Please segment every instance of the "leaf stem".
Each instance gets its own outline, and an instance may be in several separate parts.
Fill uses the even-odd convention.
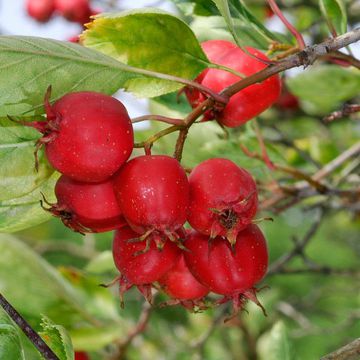
[[[284,24],[286,27],[293,35],[296,39],[299,47],[302,51],[306,46],[306,45],[303,37],[293,25],[287,20],[282,12],[278,6],[275,0],[267,0],[268,3],[272,10],[280,19]]]
[[[181,126],[183,124],[183,120],[181,119],[171,118],[159,115],[155,115],[151,114],[147,115],[141,116],[131,119],[132,124],[148,120],[154,120],[166,123],[173,125],[177,125]]]
[[[6,312],[19,327],[28,338],[34,345],[46,360],[61,360],[57,356],[44,341],[27,322],[16,310],[6,299],[0,292],[0,304]]]

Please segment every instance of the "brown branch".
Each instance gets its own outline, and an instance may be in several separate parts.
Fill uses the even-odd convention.
[[[322,210],[315,222],[311,226],[301,241],[294,239],[295,245],[293,249],[288,253],[284,255],[276,261],[270,265],[268,270],[267,275],[271,275],[279,273],[284,271],[286,265],[294,258],[298,256],[304,256],[304,252],[307,245],[317,231],[322,221],[323,217],[323,212]]]
[[[320,360],[355,360],[359,359],[360,355],[360,338],[359,338],[331,353],[321,358]]]
[[[56,355],[39,335],[16,310],[6,299],[0,292],[0,304],[2,307],[15,323],[16,323],[26,336],[37,349],[46,360],[59,360],[58,356]]]
[[[331,122],[335,120],[347,117],[352,114],[358,112],[360,112],[360,104],[345,104],[342,109],[334,112],[327,116],[323,118],[323,121],[327,122]]]
[[[150,320],[150,318],[153,308],[146,300],[143,304],[141,313],[138,321],[134,328],[130,330],[126,338],[122,340],[118,343],[118,347],[116,353],[112,357],[112,359],[117,360],[126,359],[126,352],[130,344],[131,344],[135,337],[144,332]]]
[[[271,64],[262,70],[239,81],[226,88],[219,93],[217,97],[210,95],[210,97],[196,107],[184,120],[184,126],[175,125],[163,130],[141,143],[137,143],[134,147],[151,147],[153,143],[161,137],[176,131],[180,131],[175,150],[175,158],[181,159],[184,142],[186,138],[187,131],[196,120],[209,109],[216,105],[224,105],[229,98],[240,91],[249,86],[263,81],[276,74],[295,67],[303,66],[307,67],[323,56],[340,49],[360,40],[360,28],[357,28],[336,38],[330,38],[319,44],[306,47],[305,49],[274,64]]]

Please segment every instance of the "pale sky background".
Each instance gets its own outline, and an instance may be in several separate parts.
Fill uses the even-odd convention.
[[[61,40],[66,40],[80,33],[81,29],[80,25],[73,23],[67,21],[60,16],[56,16],[45,24],[40,24],[30,18],[27,14],[25,8],[25,0],[0,0],[0,30],[3,35],[24,35],[46,37]],[[131,94],[120,91],[115,96],[125,103],[131,117],[141,116],[149,113],[148,111],[147,100],[141,99],[135,99]],[[171,12],[177,12],[175,7],[170,1],[144,0],[117,0],[123,10],[136,7],[139,8],[146,6],[153,6]],[[281,32],[285,31],[283,24],[275,17],[274,17],[266,24],[268,28]],[[356,56],[360,58],[360,44],[356,44],[351,47]],[[293,69],[288,72],[289,75],[294,75],[304,70],[302,69]],[[94,7],[96,9],[96,1],[93,1]]]

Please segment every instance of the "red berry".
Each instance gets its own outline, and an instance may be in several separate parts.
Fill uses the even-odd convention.
[[[89,4],[89,0],[55,0],[55,7],[58,12],[64,17],[70,21],[77,22],[83,24],[89,21],[89,17],[93,14]]]
[[[187,239],[186,246],[190,251],[184,253],[185,260],[190,270],[199,282],[206,286],[213,292],[224,295],[224,298],[219,303],[225,302],[229,300],[233,301],[234,315],[243,307],[244,302],[248,299],[253,301],[257,304],[262,307],[256,297],[256,290],[253,286],[262,279],[267,271],[268,261],[268,253],[265,239],[259,228],[255,225],[249,225],[247,228],[238,234],[236,243],[233,247],[223,237],[218,237],[209,242],[209,237],[196,232],[192,232]]]
[[[124,165],[119,172],[115,179],[115,191],[123,214],[131,227],[140,234],[146,234],[154,231],[159,233],[163,237],[162,244],[167,237],[174,241],[178,238],[176,231],[182,227],[186,220],[189,197],[189,185],[185,172],[177,160],[168,156],[158,155],[144,155],[133,159]]]
[[[231,49],[236,48],[236,45],[228,41],[222,40],[213,40],[211,41],[206,41],[201,44],[203,50],[206,54],[208,58],[211,62],[215,63],[223,56],[225,52]],[[185,93],[187,98],[193,108],[197,107],[199,104],[206,100],[206,96],[198,90],[193,88],[185,87]],[[195,81],[201,84],[209,69],[205,69],[195,80]],[[207,119],[212,119],[213,115],[209,112],[205,112],[204,117]]]
[[[89,359],[88,355],[84,352],[75,352],[75,355],[74,360],[89,360]]]
[[[245,123],[265,110],[273,104],[279,96],[281,88],[281,83],[278,75],[274,75],[261,83],[252,85],[242,90],[231,97],[228,103],[223,110],[214,113],[213,116],[222,124],[229,127],[236,127]],[[264,54],[257,50],[249,47],[246,48],[248,52],[257,57],[252,57],[238,47],[229,42],[221,40],[210,40],[202,45],[205,52],[212,48],[208,43],[213,42],[213,47],[222,49],[220,54],[214,56],[212,51],[209,51],[210,60],[214,62],[232,69],[246,76],[252,75],[268,66],[258,58],[266,61],[270,61]],[[214,69],[207,69],[205,75],[200,74],[201,84],[217,92],[218,92],[240,80],[241,78],[227,71]],[[198,105],[194,102],[193,106]]]
[[[76,231],[83,232],[103,232],[112,230],[127,224],[123,218],[114,193],[113,187],[113,183],[111,179],[100,183],[90,183],[78,182],[62,175],[57,182],[55,188],[55,192],[58,202],[49,209],[55,216],[59,216],[65,225]]]
[[[115,265],[122,275],[120,282],[120,291],[121,295],[134,285],[138,286],[139,290],[144,294],[147,299],[151,301],[150,289],[152,283],[158,280],[168,271],[173,267],[182,251],[172,242],[166,242],[160,251],[156,246],[156,241],[149,242],[149,248],[142,242],[136,241],[138,236],[130,227],[124,227],[116,231],[113,243],[113,256]],[[157,234],[152,234],[148,237],[155,237]]]
[[[47,22],[51,17],[55,9],[54,4],[54,0],[27,0],[26,4],[26,8],[29,15],[36,20],[40,22]]]
[[[199,299],[207,295],[209,291],[209,289],[197,281],[189,270],[182,255],[177,262],[159,281],[164,290],[168,295],[174,299],[182,301],[183,300],[194,300]]]
[[[277,108],[278,108],[282,110],[290,110],[294,111],[299,109],[299,101],[297,97],[290,92],[287,88],[283,87],[283,91],[278,99],[275,104]]]
[[[250,174],[244,169],[229,160],[221,158],[212,158],[201,163],[193,169],[189,177],[190,191],[190,197],[188,221],[194,229],[203,234],[213,237],[219,235],[226,236],[231,243],[235,242],[238,232],[250,224],[257,211],[258,202],[256,184]]]
[[[35,126],[44,133],[44,137],[40,139],[38,144],[46,144],[46,152],[48,160],[54,168],[63,174],[78,181],[91,182],[99,182],[107,179],[116,172],[129,157],[133,148],[133,131],[131,121],[125,108],[121,102],[110,96],[94,92],[76,92],[65,95],[52,105],[45,104],[47,112],[47,122],[38,122],[29,126]],[[40,123],[42,129],[38,128]]]

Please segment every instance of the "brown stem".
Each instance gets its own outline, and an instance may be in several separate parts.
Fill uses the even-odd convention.
[[[44,341],[27,322],[16,310],[6,299],[0,292],[0,304],[6,312],[19,327],[28,338],[38,350],[46,360],[60,360],[57,356]]]
[[[147,115],[141,116],[131,119],[132,124],[148,120],[154,120],[166,123],[172,125],[176,125],[180,126],[183,125],[183,120],[181,119],[171,118],[159,115],[155,115],[151,114]]]
[[[331,353],[321,358],[320,360],[354,360],[359,359],[360,355],[360,338],[359,338]]]
[[[336,38],[327,39],[322,43],[306,47],[302,51],[276,63],[268,66],[262,70],[239,81],[226,88],[218,94],[222,97],[220,101],[215,97],[210,97],[196,107],[184,120],[184,126],[174,125],[154,135],[142,143],[137,143],[135,147],[141,147],[148,146],[163,136],[179,130],[184,130],[177,142],[175,151],[176,157],[180,159],[183,146],[182,142],[185,141],[185,128],[189,128],[197,119],[209,109],[213,107],[216,102],[221,103],[248,86],[261,82],[274,75],[292,68],[302,66],[308,66],[312,64],[319,58],[330,53],[338,50],[360,40],[360,28],[357,28]]]
[[[323,120],[326,122],[331,122],[337,119],[340,119],[348,116],[354,113],[359,112],[360,112],[360,104],[346,104],[342,107],[344,108],[341,110],[336,111],[325,117],[324,118]]]
[[[138,321],[134,328],[130,330],[126,338],[119,342],[117,352],[112,358],[117,360],[126,359],[126,352],[130,344],[131,344],[135,337],[144,332],[150,320],[150,318],[153,308],[148,302],[144,302],[140,316]]]

